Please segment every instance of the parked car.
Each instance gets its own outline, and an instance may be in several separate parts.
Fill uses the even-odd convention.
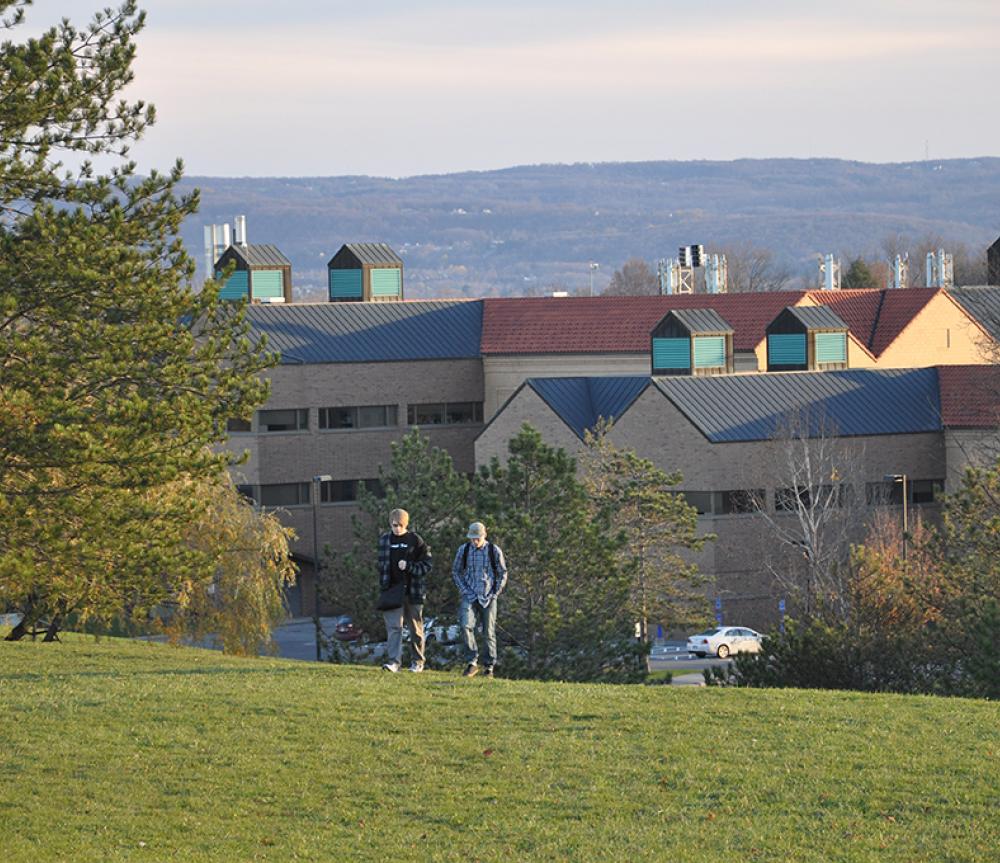
[[[723,659],[735,653],[756,653],[760,651],[763,637],[760,633],[746,627],[726,626],[719,626],[689,637],[687,644],[687,651],[701,658],[711,654]]]
[[[432,640],[444,644],[452,644],[459,641],[461,630],[457,623],[453,623],[449,624],[445,619],[432,617],[425,620],[425,636],[428,641]]]
[[[362,630],[354,622],[350,616],[344,615],[336,619],[334,634],[335,638],[342,641],[355,641],[361,639],[363,635]]]

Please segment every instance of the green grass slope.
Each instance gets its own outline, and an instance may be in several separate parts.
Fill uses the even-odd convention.
[[[434,673],[390,675],[377,670],[272,660],[239,660],[208,652],[137,643],[79,640],[60,645],[0,644],[0,861],[482,860],[653,861],[996,861],[1000,852],[1000,705],[986,702],[837,693],[545,684],[476,679]]]

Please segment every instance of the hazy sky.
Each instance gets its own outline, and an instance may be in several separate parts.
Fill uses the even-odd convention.
[[[180,155],[189,175],[282,176],[363,174],[403,176],[534,163],[791,156],[844,158],[880,162],[999,155],[1000,0],[658,0],[505,0],[501,3],[356,0],[146,0],[147,28],[140,37],[133,96],[154,102],[160,120],[134,152],[142,168],[166,167]],[[81,24],[110,0],[36,0],[28,15],[33,30],[64,15]]]

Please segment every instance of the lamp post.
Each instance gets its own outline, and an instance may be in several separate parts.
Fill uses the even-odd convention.
[[[313,486],[311,490],[312,496],[314,571],[314,589],[315,595],[313,620],[315,629],[316,660],[321,662],[321,646],[322,634],[320,618],[320,596],[321,574],[322,569],[319,554],[318,523],[318,513],[321,491],[321,484],[332,480],[331,475],[317,475],[312,478]]]
[[[589,264],[589,273],[590,279],[589,294],[592,298],[593,295],[594,279],[594,274],[597,269],[599,269],[599,263],[592,261]]]
[[[907,556],[908,522],[908,479],[906,474],[899,474],[885,475],[883,479],[894,483],[901,482],[902,502],[903,529],[901,549],[902,547],[902,559],[905,564]]]

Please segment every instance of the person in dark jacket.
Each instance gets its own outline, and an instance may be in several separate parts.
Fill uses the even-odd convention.
[[[423,671],[425,640],[422,610],[426,594],[426,579],[432,567],[432,557],[430,549],[421,537],[408,529],[410,515],[404,509],[394,509],[390,514],[390,531],[381,535],[379,539],[378,565],[381,591],[378,606],[382,610],[387,630],[387,660],[382,668],[393,673],[400,671],[402,660],[402,631],[404,619],[411,632],[413,658],[409,671],[417,673]]]

